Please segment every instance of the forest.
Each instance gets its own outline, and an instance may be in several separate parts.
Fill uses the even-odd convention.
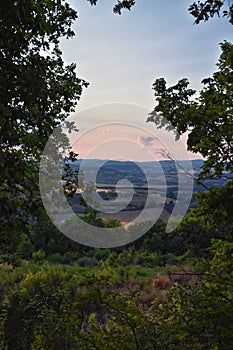
[[[73,112],[89,83],[77,76],[75,63],[64,64],[60,42],[61,38],[69,40],[74,36],[72,25],[79,17],[67,0],[1,0],[0,5],[0,135],[1,142],[0,165],[1,172],[0,200],[0,349],[5,350],[95,350],[154,350],[228,350],[233,349],[233,140],[233,44],[225,40],[219,44],[221,52],[213,74],[202,81],[202,89],[196,91],[190,88],[188,79],[182,79],[170,87],[164,78],[157,78],[152,86],[156,105],[149,115],[147,122],[169,130],[171,124],[180,136],[187,133],[187,149],[194,153],[200,153],[204,159],[201,171],[195,180],[198,187],[218,178],[222,186],[208,186],[194,195],[195,206],[191,207],[181,222],[178,217],[173,219],[175,230],[167,230],[167,223],[159,218],[144,235],[129,244],[103,248],[83,245],[65,236],[60,229],[53,224],[47,214],[41,198],[39,172],[41,157],[48,139],[56,128],[65,124],[68,129],[73,130],[77,127],[66,119]],[[194,26],[216,17],[233,24],[233,1],[206,0],[194,2],[187,10],[194,18]],[[82,200],[84,210],[82,221],[92,226],[105,229],[117,228],[124,234],[130,235],[130,227],[126,230],[120,221],[113,218],[103,219]],[[78,155],[70,149],[68,139],[65,133],[57,144],[54,137],[53,149],[59,159],[60,148],[66,151],[66,162],[77,162]],[[69,202],[73,199],[76,176],[68,165],[64,174],[64,191]],[[135,7],[138,1],[125,0],[114,3],[113,11],[116,17]],[[143,232],[146,223],[137,223],[137,230]],[[98,0],[87,0],[88,5],[97,6]],[[72,219],[63,224],[73,226]]]

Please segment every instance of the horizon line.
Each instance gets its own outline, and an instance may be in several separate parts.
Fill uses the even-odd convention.
[[[204,163],[204,159],[200,158],[192,159],[168,159],[170,158],[159,160],[148,160],[144,161],[140,160],[139,161],[131,160],[126,160],[114,159],[110,159],[92,158],[80,158],[73,162],[80,161],[103,161],[124,162],[141,163],[157,162],[170,161],[174,162],[185,161],[203,161]]]

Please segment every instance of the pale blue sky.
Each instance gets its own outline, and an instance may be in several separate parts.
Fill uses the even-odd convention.
[[[62,41],[63,57],[67,63],[76,62],[78,76],[90,82],[90,86],[85,91],[77,107],[77,112],[81,112],[88,108],[108,103],[120,102],[140,105],[152,110],[154,106],[154,99],[152,85],[156,78],[163,77],[167,80],[169,84],[173,84],[183,77],[187,77],[191,83],[190,87],[200,89],[200,81],[211,74],[215,69],[215,65],[220,53],[219,43],[225,39],[232,41],[232,27],[226,19],[213,19],[208,22],[193,26],[194,19],[186,10],[193,0],[136,0],[136,6],[130,11],[124,11],[121,16],[112,14],[113,5],[117,0],[99,0],[98,5],[94,8],[85,0],[70,0],[71,5],[78,11],[79,18],[73,27],[76,35],[72,40]],[[81,114],[78,123],[81,131],[90,126],[86,124],[88,117],[82,120]],[[139,123],[145,124],[146,117],[134,114]],[[95,125],[95,121],[93,116],[91,126]],[[96,123],[101,123],[101,119],[97,118]]]

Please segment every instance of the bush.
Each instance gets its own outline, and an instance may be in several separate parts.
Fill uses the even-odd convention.
[[[150,267],[152,268],[156,266],[158,266],[159,262],[159,258],[157,254],[156,253],[152,253],[145,251],[141,251],[136,255],[135,262],[138,265],[146,267]]]
[[[38,264],[43,262],[45,258],[46,255],[44,251],[43,250],[39,250],[35,252],[32,254],[32,258],[37,264],[38,262]]]
[[[104,260],[105,261],[108,257],[111,252],[109,249],[104,249],[96,248],[93,250],[93,254],[96,259],[100,261],[100,260]]]
[[[31,258],[33,253],[34,253],[35,249],[35,248],[31,241],[30,240],[29,236],[25,234],[22,234],[20,238],[20,242],[17,251],[19,255],[22,259],[26,259],[27,260]]]

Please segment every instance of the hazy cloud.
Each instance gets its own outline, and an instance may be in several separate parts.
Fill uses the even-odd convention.
[[[157,137],[153,137],[149,136],[148,137],[144,136],[139,136],[141,137],[138,137],[137,143],[142,145],[146,147],[154,145],[155,141],[157,143],[159,141]]]

